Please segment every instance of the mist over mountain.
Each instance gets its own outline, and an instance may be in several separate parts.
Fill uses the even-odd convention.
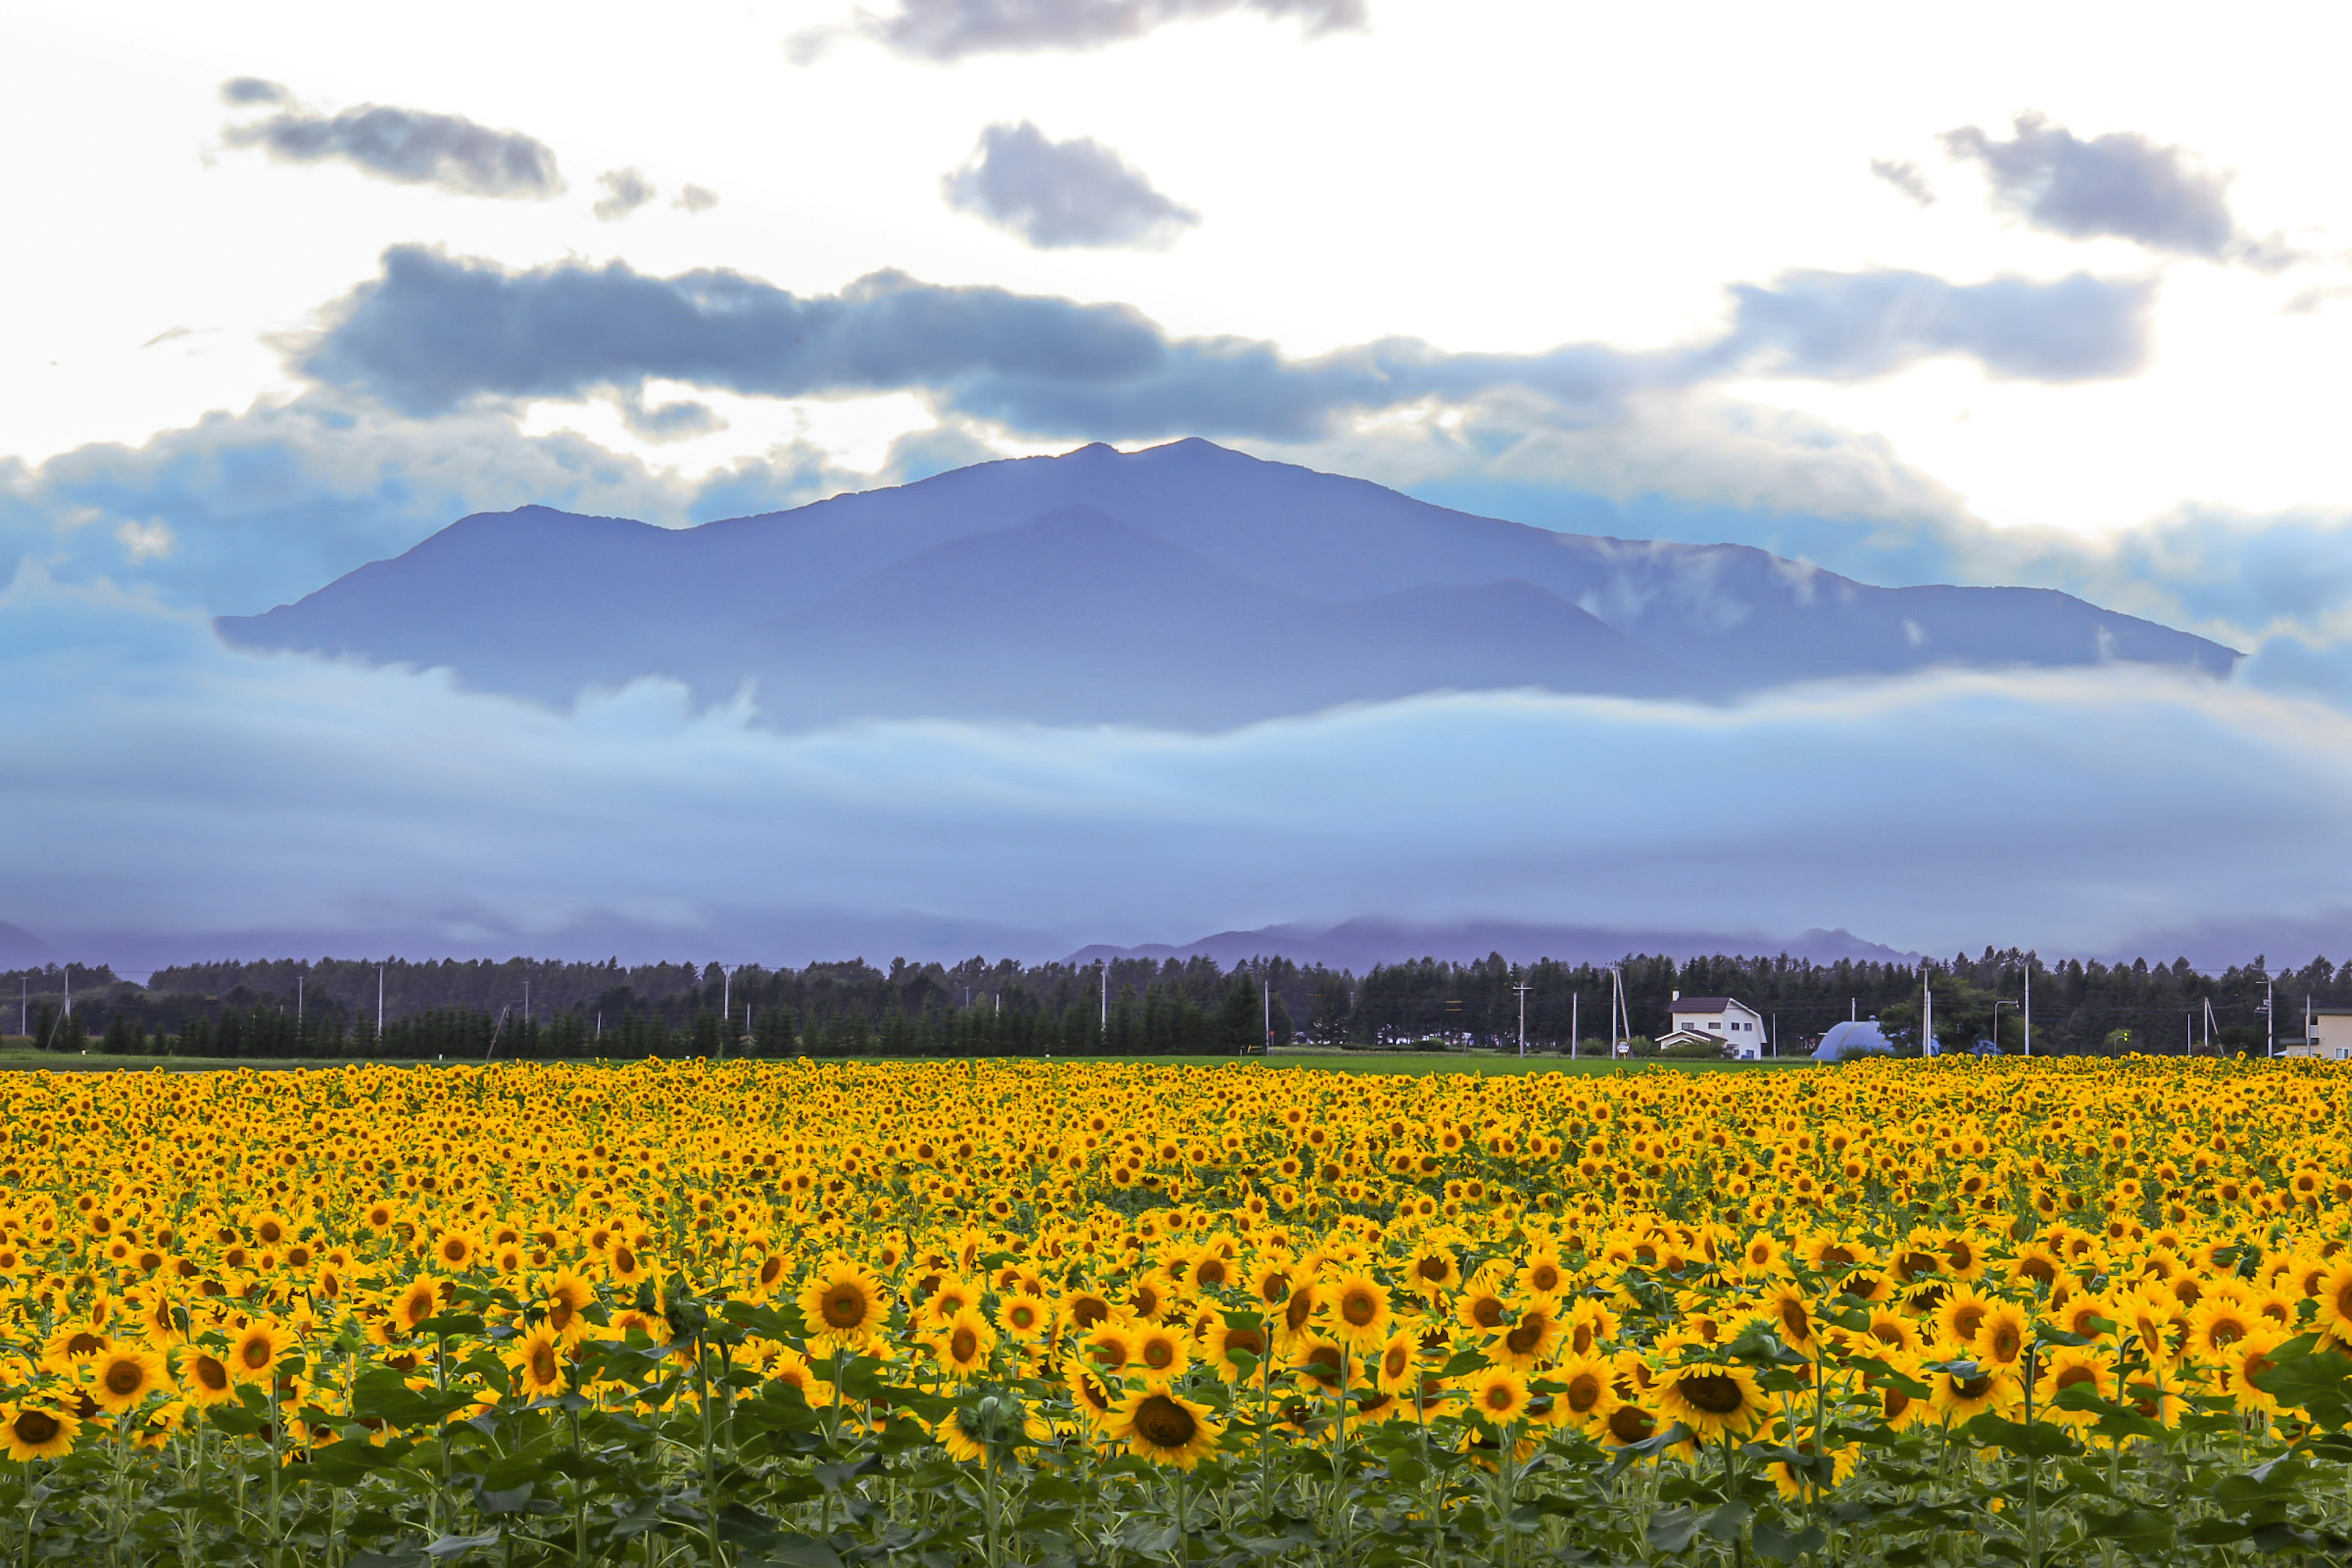
[[[1282,957],[1295,963],[1362,973],[1375,966],[1433,959],[1452,963],[1475,963],[1497,952],[1512,963],[1529,963],[1547,959],[1574,964],[1607,964],[1636,953],[1688,958],[1717,954],[1781,956],[1823,964],[1847,960],[1872,963],[1915,963],[1919,958],[1843,931],[1809,930],[1793,938],[1682,931],[1634,931],[1622,928],[1546,925],[1488,920],[1429,925],[1367,916],[1326,928],[1297,924],[1221,932],[1184,945],[1088,946],[1069,957],[1074,965],[1115,959],[1208,957],[1227,967],[1249,959]]]
[[[2155,664],[2225,677],[2240,656],[2218,644],[2044,589],[1871,586],[1750,547],[1681,545],[1567,534],[1435,507],[1368,482],[1258,459],[1195,438],[1129,455],[1097,444],[1058,457],[987,462],[915,483],[679,531],[531,507],[466,517],[399,557],[362,567],[293,605],[217,623],[232,644],[452,669],[464,684],[562,707],[584,690],[662,675],[720,701],[749,687],[768,722],[797,729],[861,718],[936,718],[1206,731],[1430,692],[1528,689],[1635,698],[1727,699],[1801,680],[1887,676],[1927,668]]]

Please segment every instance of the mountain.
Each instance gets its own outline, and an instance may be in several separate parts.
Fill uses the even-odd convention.
[[[58,960],[58,952],[53,946],[16,925],[0,921],[0,971],[35,968]]]
[[[2240,655],[2211,642],[2043,589],[1870,586],[1747,546],[1688,546],[1565,534],[1435,507],[1380,487],[1188,440],[1129,455],[1097,444],[1058,457],[988,462],[908,485],[676,531],[532,507],[464,518],[398,558],[362,567],[293,605],[218,624],[235,644],[453,669],[466,684],[555,704],[645,675],[676,677],[714,700],[750,686],[769,721],[791,727],[877,716],[1005,719],[1206,730],[1423,692],[1524,688],[1634,697],[1727,698],[1797,680],[1886,676],[1927,668],[2158,663],[2226,676]]]
[[[1085,964],[1109,958],[1188,958],[1206,955],[1226,968],[1247,958],[1276,957],[1361,973],[1377,964],[1407,963],[1425,957],[1466,963],[1498,952],[1511,962],[1525,963],[1549,958],[1570,963],[1608,963],[1635,952],[1685,957],[1721,954],[1788,956],[1827,964],[1843,960],[1915,963],[1918,957],[1860,939],[1844,931],[1809,930],[1794,940],[1759,935],[1534,925],[1489,920],[1425,926],[1381,918],[1359,918],[1328,928],[1290,925],[1219,933],[1185,945],[1088,946],[1071,955],[1067,963]]]

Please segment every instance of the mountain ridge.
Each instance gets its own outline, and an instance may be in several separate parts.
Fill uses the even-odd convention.
[[[1986,668],[2151,662],[2225,677],[2240,655],[2207,640],[2042,588],[1874,587],[1747,546],[1675,544],[1562,533],[1431,505],[1366,481],[1265,460],[1192,439],[1128,454],[1097,444],[1058,457],[1003,459],[794,509],[671,530],[533,507],[467,516],[398,557],[361,567],[290,605],[216,623],[230,643],[454,669],[462,684],[556,705],[645,676],[679,679],[714,702],[750,686],[763,718],[782,727],[891,715],[1214,730],[1344,704],[1446,690],[1515,689],[1718,700],[1801,680],[1888,676],[1947,664]],[[1122,634],[1157,627],[1157,651]],[[972,696],[981,666],[991,672],[984,702]],[[1094,626],[1093,642],[1072,643],[1072,624]]]

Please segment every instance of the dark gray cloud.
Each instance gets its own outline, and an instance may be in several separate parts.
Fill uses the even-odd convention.
[[[1363,27],[1368,20],[1367,0],[900,0],[895,11],[866,18],[862,28],[898,53],[941,63],[988,52],[1089,48],[1140,37],[1169,24],[1244,11],[1276,18],[1297,18],[1308,37]],[[819,29],[798,36],[789,47],[796,59],[806,60],[820,53],[839,30]]]
[[[717,194],[700,185],[689,183],[682,187],[679,195],[673,205],[691,214],[698,214],[718,205],[719,198]]]
[[[2049,282],[2008,278],[1963,286],[1916,272],[1882,269],[1853,274],[1802,270],[1784,274],[1772,287],[1734,286],[1738,307],[1733,331],[1717,351],[1733,363],[1770,373],[1842,381],[1866,379],[1940,353],[1976,357],[1991,374],[2009,378],[2057,383],[2129,374],[2140,367],[2147,351],[2152,282],[2104,280],[2082,273]]]
[[[1435,398],[1459,403],[1513,389],[1588,411],[1643,386],[1684,386],[1746,373],[1858,381],[1943,353],[1974,357],[1997,375],[2056,382],[2126,374],[2144,355],[2149,284],[2074,277],[2048,284],[2011,279],[1962,286],[1912,272],[1790,273],[1771,286],[1737,289],[1733,326],[1714,342],[1649,353],[1581,343],[1534,354],[1451,354],[1412,339],[1385,339],[1312,359],[1288,359],[1272,343],[1238,338],[1171,338],[1131,307],[923,283],[896,272],[872,274],[834,295],[803,297],[728,270],[648,278],[622,264],[561,263],[522,272],[409,245],[386,251],[383,273],[330,309],[327,327],[295,355],[299,373],[418,416],[454,408],[476,397],[571,397],[657,378],[760,396],[915,389],[943,408],[1037,434],[1116,439],[1188,434],[1302,440],[1324,434],[1336,415]]]
[[[238,77],[224,82],[220,90],[223,101],[234,106],[245,106],[268,103],[284,103],[291,100],[291,93],[281,84],[253,77]]]
[[[1919,167],[1910,160],[1874,158],[1869,161],[1870,171],[1874,175],[1895,188],[1921,207],[1932,205],[1937,198]]]
[[[342,161],[373,176],[405,184],[432,184],[461,194],[498,197],[546,198],[564,188],[553,150],[523,132],[488,128],[461,116],[366,104],[327,116],[294,108],[285,88],[252,78],[238,78],[224,85],[223,97],[235,105],[273,103],[287,106],[267,119],[227,127],[224,136],[230,146],[261,146],[274,157],[291,162]]]
[[[1941,140],[1950,156],[1982,165],[1998,201],[2039,228],[2072,238],[2120,237],[2165,253],[2247,263],[2271,270],[2295,259],[2277,240],[2255,241],[2241,232],[2228,206],[2228,175],[2205,170],[2184,150],[2131,132],[2111,132],[2086,140],[2033,112],[2016,115],[2010,139],[2000,140],[1972,125],[1947,132]]]
[[[655,186],[637,170],[632,167],[609,171],[600,175],[598,182],[607,194],[594,205],[593,214],[601,221],[616,221],[653,200],[656,194]]]
[[[979,216],[1041,248],[1089,247],[1157,248],[1172,243],[1185,228],[1199,223],[1199,215],[1156,190],[1146,176],[1118,153],[1087,137],[1055,142],[1027,121],[987,127],[969,162],[941,179],[949,205]]]

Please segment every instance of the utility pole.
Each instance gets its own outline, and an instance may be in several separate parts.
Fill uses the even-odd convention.
[[[384,965],[379,964],[379,986],[378,1005],[376,1011],[376,1036],[380,1051],[384,1022]]]
[[[71,1020],[70,961],[63,967],[63,1020]]]
[[[1571,1060],[1578,1059],[1580,1031],[1580,993],[1571,992]]]
[[[1529,985],[1523,982],[1513,987],[1519,998],[1518,1043],[1518,1056],[1523,1058],[1527,1055],[1526,1034],[1526,1003]]]
[[[2024,1056],[2032,1056],[2031,1000],[2031,971],[2032,956],[2028,953],[2023,969],[2023,999],[2022,1015],[2024,1033]]]
[[[1612,1063],[1619,1053],[1619,1022],[1623,1010],[1623,997],[1621,970],[1612,965],[1611,972],[1612,985],[1611,1004],[1610,1046]]]
[[[1108,1021],[1108,984],[1109,969],[1108,960],[1105,959],[1102,965],[1100,1001],[1100,1027],[1107,1039]]]
[[[2266,1058],[2275,1058],[2274,983],[2266,976],[2265,984],[2265,1001],[2261,1006],[2265,1017]]]
[[[1771,1030],[1770,1040],[1770,1053],[1774,1059],[1778,1058],[1777,1010],[1771,1016],[1770,1026]]]
[[[530,997],[530,983],[527,978],[523,983],[523,1021],[526,1026],[530,1024],[531,1016]]]
[[[1273,1041],[1270,1011],[1270,980],[1262,976],[1262,1000],[1264,1011],[1264,1028],[1266,1054],[1270,1057]]]
[[[1923,1057],[1935,1055],[1932,1011],[1932,988],[1928,963],[1923,960],[1921,970],[1923,980],[1923,1001],[1922,1051]]]

